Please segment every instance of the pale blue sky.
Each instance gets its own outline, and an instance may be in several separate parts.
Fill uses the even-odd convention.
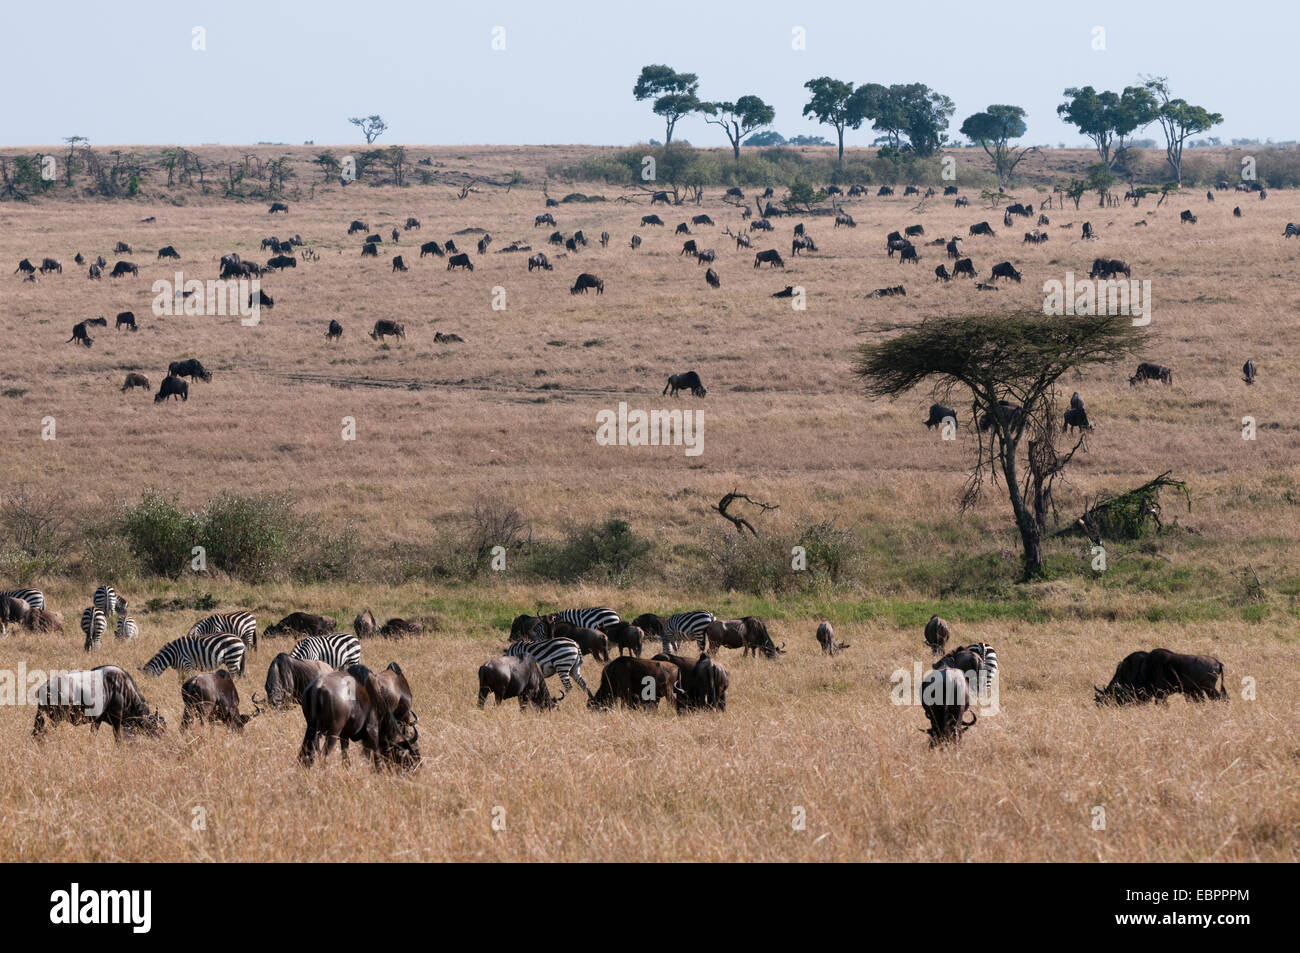
[[[630,143],[663,136],[662,122],[630,94],[641,65],[660,62],[699,74],[703,99],[733,99],[752,92],[776,107],[775,129],[786,135],[834,133],[801,117],[807,79],[824,74],[859,83],[923,82],[952,97],[957,106],[950,135],[965,116],[992,103],[1012,103],[1028,110],[1028,143],[1084,144],[1054,113],[1064,87],[1082,85],[1119,89],[1148,73],[1169,76],[1176,94],[1226,116],[1212,135],[1297,140],[1295,48],[1300,7],[1294,0],[1266,0],[1236,7],[1216,2],[937,2],[620,2],[406,2],[125,0],[69,0],[54,6],[28,5],[20,18],[10,11],[0,42],[0,145],[45,145],[78,133],[96,145],[282,142],[340,144],[359,141],[345,117],[380,112],[391,126],[379,143],[447,144]],[[721,131],[693,116],[680,122],[676,135],[699,145],[725,145]],[[875,135],[866,127],[848,135],[848,144],[866,145]],[[206,51],[192,50],[192,28],[206,30]],[[807,50],[792,50],[792,29],[806,30]],[[492,50],[492,30],[505,28],[505,51]],[[1092,49],[1095,26],[1105,28],[1106,50]]]

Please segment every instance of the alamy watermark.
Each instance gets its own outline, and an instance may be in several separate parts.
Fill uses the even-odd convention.
[[[702,411],[689,409],[655,410],[629,409],[626,402],[620,401],[617,410],[603,409],[596,413],[596,443],[601,446],[682,446],[687,457],[702,455],[704,422]]]
[[[1132,317],[1132,326],[1150,325],[1152,314],[1151,280],[1124,280],[1092,278],[1076,281],[1073,271],[1067,271],[1064,282],[1054,279],[1044,282],[1043,291],[1044,295],[1043,314],[1050,316],[1128,315]]]

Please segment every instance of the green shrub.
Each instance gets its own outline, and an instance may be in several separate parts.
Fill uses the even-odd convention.
[[[644,564],[653,547],[651,542],[637,535],[625,520],[610,519],[600,523],[572,528],[561,543],[546,543],[535,545],[528,561],[528,571],[544,579],[561,582],[574,582],[579,580],[627,583]]]
[[[208,566],[249,582],[259,582],[285,575],[289,564],[289,556],[298,542],[304,528],[287,497],[273,494],[245,495],[225,493],[211,501],[204,512],[200,540],[206,551]]]
[[[121,530],[140,566],[149,573],[175,579],[190,565],[192,547],[198,542],[201,527],[199,516],[181,509],[175,497],[168,498],[151,491],[144,494],[140,503],[126,508],[121,519]]]

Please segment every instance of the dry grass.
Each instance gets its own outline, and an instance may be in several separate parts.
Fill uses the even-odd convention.
[[[39,750],[28,740],[30,709],[1,711],[0,851],[14,859],[484,859],[1295,860],[1299,825],[1295,694],[1286,683],[1297,580],[1296,431],[1292,400],[1300,333],[1292,285],[1298,247],[1281,239],[1284,223],[1300,219],[1300,194],[1273,190],[1266,201],[1188,193],[1133,228],[1154,206],[1051,211],[1050,242],[1034,248],[1001,226],[1001,211],[875,197],[849,204],[856,231],[803,215],[821,251],[771,273],[719,232],[740,222],[713,188],[703,207],[662,211],[668,230],[637,228],[644,204],[565,205],[553,210],[564,233],[583,228],[593,246],[528,275],[524,255],[494,253],[517,237],[545,247],[536,187],[457,198],[449,187],[323,189],[272,218],[263,205],[54,202],[0,206],[0,261],[57,256],[66,270],[30,285],[6,276],[0,338],[10,344],[0,405],[0,482],[59,486],[90,510],[110,507],[151,484],[197,505],[223,489],[294,489],[302,509],[359,526],[369,541],[426,542],[483,497],[508,498],[542,534],[573,520],[622,515],[655,541],[677,575],[627,591],[481,583],[471,587],[221,587],[222,604],[248,604],[265,622],[291,610],[442,616],[438,635],[366,648],[371,665],[399,659],[414,684],[426,765],[415,778],[376,777],[359,764],[306,773],[295,762],[302,717],[268,714],[239,739],[215,732],[115,747],[109,735],[62,728]],[[1006,504],[992,496],[964,520],[954,510],[972,440],[945,443],[922,428],[928,394],[889,404],[863,401],[848,374],[861,321],[1040,305],[1043,280],[1085,274],[1094,256],[1125,258],[1154,288],[1151,358],[1174,368],[1176,387],[1128,388],[1126,367],[1073,380],[1098,425],[1061,501],[1066,514],[1100,489],[1132,486],[1167,468],[1191,484],[1195,508],[1179,518],[1193,532],[1157,545],[1183,589],[1103,588],[1081,574],[1036,587],[1029,595],[1064,621],[961,624],[962,637],[993,642],[1003,663],[1002,715],[981,720],[958,751],[928,751],[920,712],[888,704],[888,674],[920,658],[920,631],[848,618],[888,597],[943,603],[898,568],[925,554],[998,552],[1016,570]],[[575,695],[552,717],[473,709],[476,667],[499,648],[501,620],[536,602],[635,609],[736,605],[691,567],[691,549],[731,530],[706,508],[735,486],[782,505],[772,527],[833,519],[880,539],[867,584],[777,614],[774,634],[792,649],[776,664],[725,656],[734,678],[724,717],[592,715]],[[252,329],[232,318],[152,317],[150,284],[176,270],[153,259],[157,247],[176,245],[188,277],[214,278],[221,253],[257,258],[260,237],[298,232],[322,259],[263,281],[277,305]],[[1158,645],[1217,654],[1227,665],[1232,704],[1097,712],[1090,691],[1128,651]],[[705,452],[597,447],[594,414],[621,401],[657,408],[666,374],[695,367],[706,380],[705,420]],[[929,237],[959,233],[985,218],[999,235],[964,243],[981,272],[1007,258],[1025,273],[1025,283],[988,294],[932,281],[943,249],[923,249],[919,269],[884,256],[884,233],[919,221]],[[1257,623],[1134,622],[1155,602],[1212,596],[1237,609],[1242,593],[1222,581],[1247,562],[1259,571],[1273,611]],[[117,391],[128,370],[144,371],[156,386],[170,361],[191,355],[216,372],[183,406]],[[0,646],[4,666],[75,668],[87,663],[72,632],[61,638],[14,636]],[[388,256],[363,262],[345,227],[356,216],[383,233],[413,213],[425,226],[401,238],[410,273],[391,275]],[[417,243],[483,226],[496,240],[492,248],[465,275],[418,256]],[[198,613],[142,613],[142,639],[94,658],[134,668]],[[717,251],[722,291],[711,291],[670,227],[702,210],[719,222],[695,237]],[[134,246],[141,277],[89,283],[72,254],[109,254],[118,238]],[[444,150],[447,162],[499,172],[568,161],[535,151]],[[824,613],[853,646],[841,659],[821,659],[811,633]],[[57,579],[45,588],[73,626],[90,592]],[[181,709],[172,677],[140,685],[176,727]],[[407,342],[381,348],[364,335],[379,316],[405,321]],[[89,351],[65,342],[73,323],[99,313],[110,319]],[[604,277],[605,295],[569,296],[579,270]],[[809,289],[806,313],[768,296],[789,283]],[[909,297],[867,302],[865,292],[902,281]],[[791,220],[781,220],[766,246],[788,251]],[[114,333],[113,315],[131,309],[142,330]],[[1261,368],[1253,389],[1239,382],[1247,356]],[[551,183],[551,195],[618,189]],[[1241,417],[1259,420],[1259,440],[1240,440]],[[258,688],[271,654],[264,649],[249,668]],[[1258,679],[1258,701],[1238,697],[1243,676]],[[322,333],[335,316],[347,328],[333,347]],[[461,334],[466,344],[434,345],[434,330]],[[356,417],[357,441],[340,440],[342,417]],[[1090,807],[1106,807],[1107,831],[1092,830]],[[793,807],[807,808],[807,832],[791,831]],[[40,440],[42,417],[56,417],[57,440]],[[207,809],[207,831],[191,831],[193,806]],[[507,830],[492,831],[490,810],[505,807]],[[490,309],[495,286],[507,289],[507,310]],[[1074,542],[1054,544],[1054,553],[1087,556]],[[1177,223],[1184,206],[1201,217],[1197,227]],[[1077,242],[1085,218],[1102,238]]]

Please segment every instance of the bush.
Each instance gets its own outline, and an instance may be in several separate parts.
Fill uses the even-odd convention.
[[[125,508],[120,521],[120,529],[140,566],[147,572],[173,579],[177,578],[190,564],[192,548],[200,536],[201,523],[197,515],[181,509],[175,497],[168,498],[151,491],[144,494],[139,504]]]
[[[222,494],[210,502],[204,513],[200,541],[206,551],[208,565],[249,582],[259,582],[283,575],[288,567],[289,557],[304,529],[287,497],[272,494],[254,495]]]
[[[536,547],[529,562],[529,571],[545,579],[561,582],[598,581],[620,584],[630,581],[653,548],[652,543],[636,534],[627,522],[619,519],[609,519],[602,523],[583,526],[570,530],[563,542],[558,544],[541,544]]]
[[[751,595],[776,594],[796,587],[800,574],[793,571],[790,547],[772,536],[758,538],[734,533],[726,533],[715,538],[709,553],[715,572],[714,584],[730,592],[739,592]]]

